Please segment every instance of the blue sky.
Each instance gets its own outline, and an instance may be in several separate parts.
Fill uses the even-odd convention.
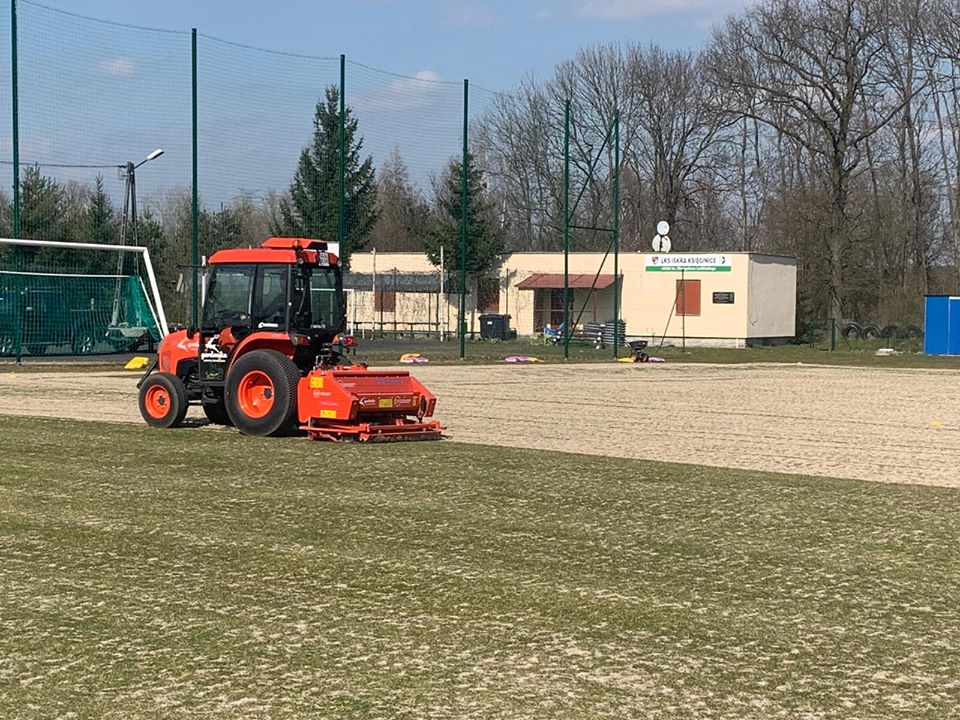
[[[697,47],[708,38],[711,24],[744,5],[745,0],[501,0],[466,2],[427,0],[345,0],[341,2],[298,0],[235,0],[227,3],[208,0],[167,0],[163,2],[120,0],[39,0],[49,6],[122,22],[172,29],[198,28],[201,32],[237,42],[273,49],[324,55],[347,54],[349,59],[402,74],[431,72],[444,79],[457,80],[467,77],[477,84],[499,91],[513,87],[527,71],[545,78],[556,63],[572,56],[582,44],[615,41],[655,42],[667,48]]]

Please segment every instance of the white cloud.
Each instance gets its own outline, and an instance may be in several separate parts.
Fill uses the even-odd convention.
[[[446,88],[440,75],[432,69],[424,69],[417,72],[413,77],[397,79],[384,85],[364,88],[363,92],[351,97],[351,103],[358,111],[381,110],[394,110],[427,106],[436,94]]]
[[[535,19],[539,21],[552,21],[562,14],[564,10],[561,5],[561,0],[547,0],[534,14]]]
[[[493,26],[497,23],[497,19],[493,12],[487,5],[478,3],[466,3],[455,8],[448,14],[446,24],[454,27],[475,28],[484,28]]]
[[[426,69],[417,72],[414,77],[415,80],[434,82],[441,82],[442,80],[440,76],[433,70]]]
[[[113,76],[120,77],[133,75],[136,71],[136,65],[132,59],[125,57],[117,57],[101,61],[98,66],[101,72]]]

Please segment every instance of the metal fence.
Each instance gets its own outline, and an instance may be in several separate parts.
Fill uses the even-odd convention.
[[[390,192],[405,195],[407,207],[427,206],[439,194],[458,186],[461,195],[460,248],[467,247],[467,154],[478,152],[475,124],[496,98],[465,80],[447,81],[426,70],[412,77],[371,68],[326,46],[295,53],[253,48],[191,30],[166,30],[121,24],[55,9],[30,0],[11,0],[10,13],[0,16],[0,55],[11,60],[0,64],[0,118],[0,163],[12,179],[8,192],[0,191],[0,237],[111,243],[123,241],[150,247],[170,320],[196,324],[198,311],[198,266],[202,257],[224,246],[259,243],[266,235],[302,229],[337,241],[346,266],[353,252],[389,241],[394,246],[425,232],[418,217],[392,217]],[[369,187],[375,177],[380,191],[375,222],[371,220]],[[0,263],[23,263],[0,249]],[[465,251],[454,262],[465,263]]]

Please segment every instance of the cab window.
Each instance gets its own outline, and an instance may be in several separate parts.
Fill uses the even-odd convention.
[[[249,326],[250,314],[251,292],[254,279],[255,267],[250,265],[221,265],[216,267],[210,278],[204,307],[203,326],[209,329],[218,329],[229,326]]]
[[[342,311],[339,305],[336,289],[336,278],[333,272],[320,270],[313,273],[310,282],[310,291],[312,326],[319,328],[335,328],[339,327],[342,315]]]
[[[254,328],[277,329],[284,329],[286,325],[286,316],[288,304],[287,285],[289,270],[288,266],[282,265],[261,265],[254,294],[253,324]]]

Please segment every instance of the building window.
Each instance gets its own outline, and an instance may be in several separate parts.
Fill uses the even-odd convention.
[[[499,313],[500,299],[500,284],[498,278],[480,278],[477,282],[477,302],[478,310],[482,313]]]
[[[374,305],[374,310],[378,312],[390,312],[392,313],[396,311],[396,292],[379,289],[375,292]]]
[[[679,316],[699,316],[701,313],[701,280],[676,280],[676,314]]]

